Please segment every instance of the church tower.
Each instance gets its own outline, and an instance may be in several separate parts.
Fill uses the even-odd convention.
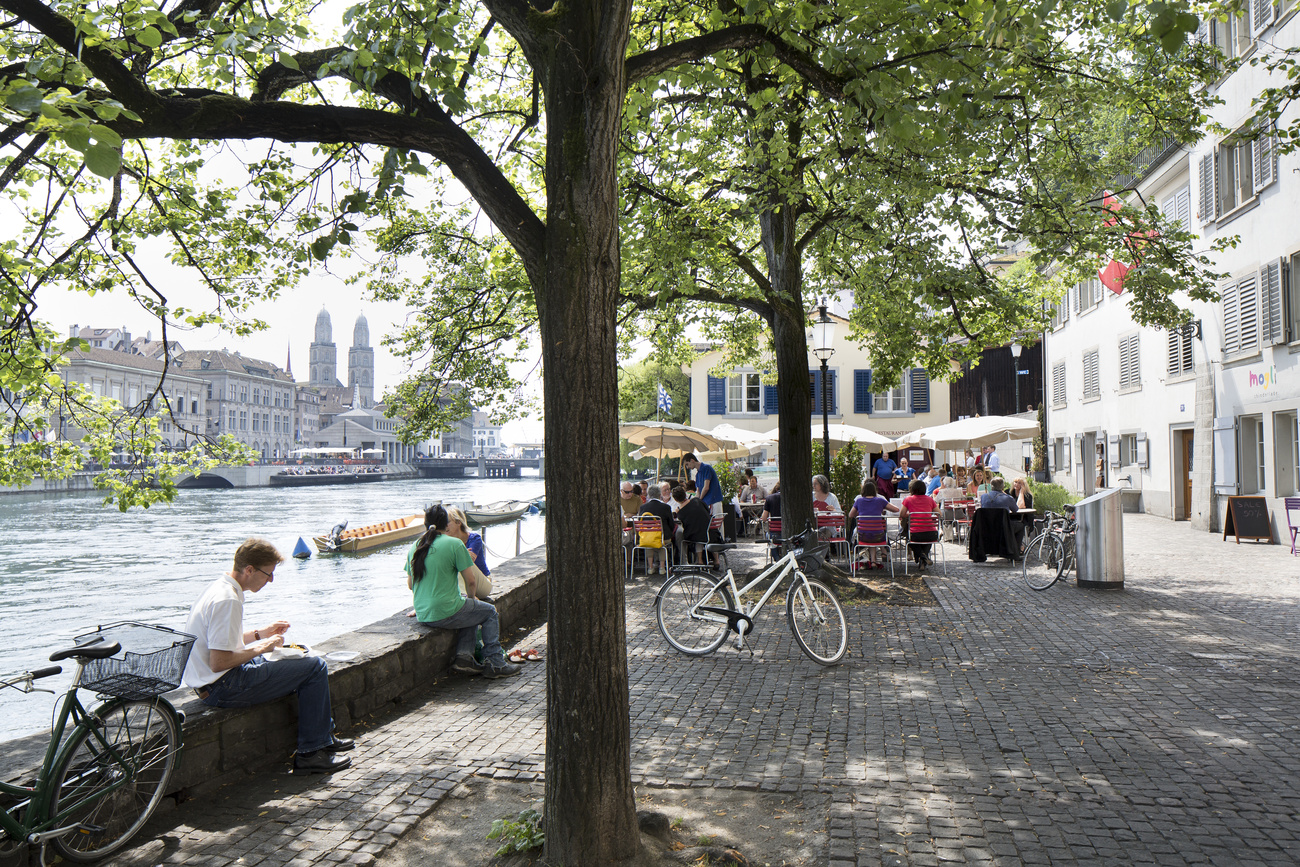
[[[326,309],[322,307],[315,324],[315,338],[309,350],[309,385],[323,387],[336,387],[342,384],[337,381],[337,351],[332,339],[332,327],[330,317]]]
[[[369,408],[374,406],[374,352],[370,345],[368,323],[364,315],[359,315],[354,326],[353,344],[349,352],[348,361],[348,387],[359,391],[362,407]]]

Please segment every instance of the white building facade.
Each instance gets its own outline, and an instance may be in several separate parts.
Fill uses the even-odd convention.
[[[1300,154],[1279,155],[1275,137],[1267,131],[1255,138],[1209,135],[1192,148],[1173,148],[1160,155],[1137,186],[1143,198],[1201,235],[1205,246],[1218,239],[1237,235],[1239,244],[1217,255],[1216,269],[1229,275],[1218,286],[1222,299],[1215,303],[1181,301],[1192,313],[1192,325],[1174,332],[1138,327],[1129,314],[1127,295],[1116,296],[1094,279],[1073,287],[1057,308],[1044,350],[1050,462],[1054,480],[1085,493],[1100,485],[1139,489],[1142,510],[1217,532],[1223,527],[1228,496],[1253,494],[1267,499],[1277,539],[1286,534],[1282,498],[1300,493],[1300,442],[1296,422],[1300,403]],[[1270,46],[1300,45],[1300,20],[1295,1],[1277,4],[1256,2],[1235,22],[1213,22],[1202,31],[1228,54],[1245,58]],[[1246,63],[1214,86],[1223,102],[1212,110],[1211,119],[1228,129],[1246,133],[1254,98],[1269,82],[1267,73]],[[1292,109],[1279,123],[1290,125],[1297,115]]]

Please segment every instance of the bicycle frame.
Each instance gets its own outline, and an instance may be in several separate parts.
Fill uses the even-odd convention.
[[[742,623],[737,624],[737,648],[743,649],[745,635],[752,631],[753,623],[752,618],[768,601],[786,577],[793,571],[803,578],[805,574],[799,569],[798,554],[803,549],[791,549],[781,558],[770,565],[743,587],[738,587],[733,571],[729,566],[723,579],[715,584],[714,589],[728,584],[738,607],[738,611],[748,623],[748,628]],[[741,601],[741,596],[774,575],[770,585],[760,598],[748,607]],[[729,622],[727,618],[721,616],[710,610],[700,611],[703,599],[693,605],[689,611],[690,616],[718,622]]]
[[[98,800],[131,781],[133,775],[129,772],[109,788],[99,790],[90,798],[64,805],[57,816],[48,816],[50,804],[55,794],[50,779],[54,769],[60,766],[67,750],[74,749],[80,740],[76,735],[79,730],[87,730],[116,764],[129,771],[125,758],[110,746],[94,723],[101,711],[121,703],[123,699],[115,699],[97,706],[94,711],[87,711],[78,698],[76,685],[80,682],[82,666],[78,663],[71,686],[64,695],[54,722],[46,752],[33,787],[16,786],[0,780],[0,794],[18,797],[20,801],[0,812],[0,829],[14,839],[36,844],[74,829],[76,825],[65,828],[58,827],[67,816],[91,800]],[[21,823],[10,813],[26,807]],[[73,722],[71,736],[65,739],[69,721]],[[3,685],[15,686],[21,679]],[[28,682],[27,692],[34,691]]]

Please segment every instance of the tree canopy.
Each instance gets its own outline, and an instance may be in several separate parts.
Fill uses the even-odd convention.
[[[5,155],[0,188],[21,224],[0,247],[6,324],[33,322],[39,289],[48,284],[131,293],[160,316],[183,322],[244,321],[258,300],[300,279],[316,263],[354,250],[367,227],[376,227],[375,243],[393,255],[465,255],[462,263],[434,263],[454,280],[382,272],[385,293],[422,293],[434,310],[406,336],[416,344],[425,329],[435,341],[422,381],[398,397],[415,417],[434,410],[419,398],[463,362],[475,387],[503,383],[479,339],[516,340],[522,316],[536,315],[543,363],[548,464],[564,471],[548,474],[547,860],[572,865],[624,862],[639,852],[629,766],[629,712],[618,518],[611,504],[617,468],[617,345],[621,272],[619,164],[624,118],[633,134],[661,121],[647,102],[671,104],[684,67],[749,66],[773,81],[733,95],[769,118],[758,182],[768,200],[758,218],[773,222],[765,239],[737,238],[743,249],[762,242],[792,268],[803,174],[779,181],[791,138],[767,107],[801,91],[814,113],[844,112],[835,145],[846,164],[884,136],[911,144],[871,170],[883,179],[902,162],[948,155],[933,117],[1006,110],[1002,91],[982,88],[1003,72],[1055,80],[1054,67],[1031,62],[1061,31],[1121,23],[1137,49],[1159,42],[1173,49],[1196,24],[1183,2],[1110,3],[925,0],[698,4],[591,0],[361,0],[336,7],[297,0],[80,1],[0,0],[10,17],[0,34],[7,64],[0,85]],[[213,293],[203,310],[175,304],[148,258],[160,254]],[[60,349],[28,328],[8,383],[38,389],[50,370],[38,357]],[[467,194],[511,250],[460,225],[453,233],[433,206],[464,201]],[[776,339],[777,365],[794,368],[794,334],[802,334],[802,299],[790,293],[774,298],[789,333]],[[906,228],[887,191],[847,207]],[[983,192],[991,221],[1018,209],[1016,190],[992,187]],[[976,138],[951,182],[982,190]],[[444,167],[457,185],[445,196],[426,179],[430,159]],[[966,60],[943,66],[936,40],[958,40]],[[1032,110],[1005,116],[1042,134]],[[628,113],[623,112],[631,83],[641,83]],[[938,276],[918,269],[909,278],[923,283]]]

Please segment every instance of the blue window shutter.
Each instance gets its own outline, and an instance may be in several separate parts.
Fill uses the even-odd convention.
[[[764,410],[767,415],[775,415],[779,413],[779,406],[778,387],[773,385],[764,385]]]
[[[833,370],[829,371],[830,377],[830,396],[831,400],[830,415],[839,415],[838,400],[838,371]]]
[[[925,413],[930,411],[930,385],[927,372],[921,368],[911,370],[911,396],[913,413]]]
[[[707,413],[711,415],[724,414],[726,405],[725,396],[725,379],[708,376],[707,381],[708,392],[707,396],[708,404]]]
[[[809,371],[810,383],[810,387],[813,399],[811,411],[813,415],[820,415],[821,411],[821,379],[820,370],[815,369]]]
[[[870,388],[871,376],[871,370],[854,370],[854,414],[870,414],[872,410],[872,397]]]

